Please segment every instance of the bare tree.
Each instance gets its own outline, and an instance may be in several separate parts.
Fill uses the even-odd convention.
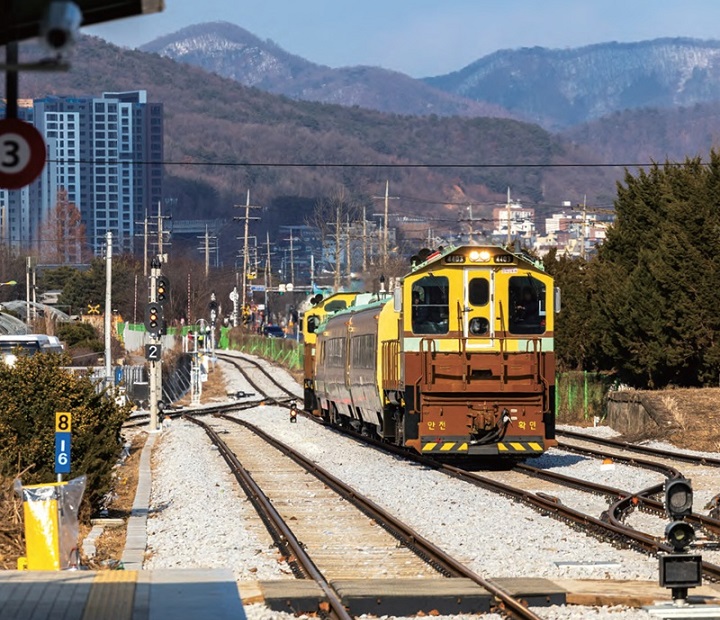
[[[334,290],[339,290],[342,277],[342,271],[341,267],[343,250],[342,235],[343,221],[349,222],[358,220],[362,215],[362,209],[358,202],[350,196],[347,189],[343,186],[338,186],[330,196],[320,199],[317,203],[313,212],[306,222],[307,225],[315,228],[319,231],[321,244],[323,248],[330,246],[330,239],[333,239],[334,253]]]
[[[45,263],[60,264],[80,264],[87,258],[85,226],[81,223],[81,215],[74,203],[69,202],[67,192],[64,188],[59,188],[57,193],[56,206],[50,213],[47,221],[43,223],[40,235],[40,260]]]

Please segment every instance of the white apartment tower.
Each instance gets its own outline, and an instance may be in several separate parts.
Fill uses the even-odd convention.
[[[7,226],[0,229],[4,241],[17,250],[37,250],[40,242],[39,231],[57,205],[58,189],[67,191],[67,201],[78,208],[85,230],[89,252],[99,256],[103,252],[106,232],[112,232],[115,250],[121,252],[133,252],[135,243],[135,224],[162,199],[163,115],[162,104],[147,102],[146,91],[105,93],[100,97],[49,97],[34,100],[32,110],[23,110],[21,117],[33,123],[43,134],[48,148],[46,165],[40,177],[26,189],[0,193],[0,208],[7,209]]]

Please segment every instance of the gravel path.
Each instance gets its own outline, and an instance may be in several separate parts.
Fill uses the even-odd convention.
[[[290,424],[286,410],[270,405],[235,414],[297,449],[356,488],[485,577],[531,577],[657,581],[658,569],[657,560],[628,550],[619,550],[510,500],[419,466],[381,453],[300,417],[297,424]],[[174,421],[164,432],[154,454],[152,514],[148,522],[148,542],[152,555],[145,568],[231,566],[238,581],[288,578],[289,572],[278,563],[268,537],[256,528],[246,528],[244,522],[252,509],[202,430],[186,421]],[[639,490],[657,481],[657,474],[622,465],[603,471],[597,461],[553,450],[531,464],[559,470],[566,474],[595,480],[601,470],[604,484]],[[591,618],[625,620],[650,617],[645,611],[620,608],[567,607],[535,609],[543,618],[556,619]],[[220,362],[229,391],[248,390],[248,386],[228,364]],[[247,607],[249,619],[285,617],[258,604]],[[289,375],[276,369],[272,374],[291,383]],[[587,501],[587,494],[578,493],[572,503]],[[302,390],[294,383],[297,394]]]

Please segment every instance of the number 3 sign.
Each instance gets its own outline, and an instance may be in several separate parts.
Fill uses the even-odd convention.
[[[42,136],[36,128],[26,122],[13,118],[0,120],[0,188],[11,189],[19,189],[29,184],[37,178],[42,171],[46,158],[46,147]]]

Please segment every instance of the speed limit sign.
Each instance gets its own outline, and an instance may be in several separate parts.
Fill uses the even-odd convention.
[[[46,147],[41,133],[30,124],[15,118],[0,119],[0,188],[11,189],[19,189],[29,184],[37,178],[42,171],[46,158]]]

